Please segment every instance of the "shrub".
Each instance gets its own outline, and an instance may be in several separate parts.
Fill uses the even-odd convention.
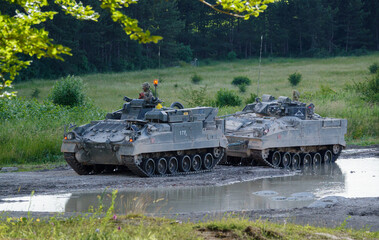
[[[203,78],[195,73],[191,78],[192,82],[195,84],[197,84],[202,81]]]
[[[227,55],[227,59],[231,61],[235,60],[237,57],[237,56],[236,52],[232,51],[230,51]]]
[[[300,82],[302,78],[302,77],[301,73],[299,73],[295,72],[295,73],[289,75],[288,80],[292,86],[297,86]]]
[[[362,82],[354,83],[353,87],[351,88],[353,89],[360,95],[362,99],[366,101],[375,103],[379,103],[379,71],[377,71],[376,75],[375,75],[366,81]]]
[[[73,76],[70,76],[70,75],[65,78],[63,78],[59,80],[54,84],[50,97],[53,103],[57,105],[70,106],[70,107],[84,105],[85,101],[85,97],[84,86],[83,82],[80,78]]]
[[[256,98],[258,97],[257,94],[253,93],[250,93],[250,96],[245,100],[245,104],[249,104],[254,103]]]
[[[217,92],[216,97],[216,106],[220,107],[227,106],[237,106],[241,105],[242,101],[240,97],[234,92],[230,90],[222,89],[221,89]]]
[[[182,100],[190,107],[213,105],[209,103],[211,102],[210,99],[207,98],[207,86],[204,86],[197,90],[190,87],[189,89],[183,89],[182,92],[181,96],[183,96]]]
[[[238,76],[234,78],[232,82],[232,84],[237,86],[240,85],[251,85],[251,81],[248,77],[242,76]]]
[[[38,98],[41,91],[37,88],[33,89],[33,92],[31,93],[31,97],[34,98]]]
[[[247,85],[245,84],[240,85],[238,86],[239,90],[241,93],[245,93],[247,88]]]
[[[368,69],[369,69],[370,73],[374,74],[378,72],[379,68],[379,64],[377,63],[372,63],[374,64],[370,65]]]

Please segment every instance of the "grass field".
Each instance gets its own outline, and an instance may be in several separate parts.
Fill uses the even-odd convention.
[[[285,224],[277,224],[266,221],[250,221],[244,218],[232,217],[226,217],[221,220],[209,221],[202,223],[180,222],[173,219],[155,218],[132,214],[125,216],[97,217],[90,217],[86,216],[74,217],[64,220],[58,216],[49,219],[7,218],[0,222],[0,238],[5,239],[142,239],[152,240],[159,239],[257,239],[263,240],[276,239],[289,239],[293,240],[312,239],[316,240],[327,239],[378,239],[379,232],[371,232],[364,229],[358,231],[344,228],[343,226],[339,228],[325,228],[297,225],[289,223]]]
[[[186,107],[193,107],[193,104],[187,104],[194,92],[206,88],[201,96],[210,104],[220,89],[231,89],[240,95],[243,100],[248,99],[251,93],[257,93],[258,68],[258,60],[237,60],[233,62],[211,62],[207,65],[200,62],[200,68],[187,65],[169,68],[119,73],[95,74],[80,76],[86,85],[87,94],[91,100],[93,106],[83,108],[67,109],[55,107],[50,104],[41,107],[28,103],[18,103],[13,105],[21,106],[22,111],[11,113],[13,104],[8,105],[9,111],[0,108],[7,117],[0,124],[0,165],[17,163],[46,162],[61,160],[60,148],[63,129],[63,125],[72,122],[79,124],[102,118],[106,112],[120,109],[123,103],[122,96],[137,97],[143,82],[152,82],[156,78],[160,79],[158,94],[168,107],[173,101],[182,101]],[[355,57],[341,57],[321,59],[306,59],[268,58],[262,60],[259,96],[264,93],[276,96],[291,96],[294,88],[300,92],[302,101],[315,104],[317,113],[323,116],[335,117],[348,119],[348,132],[346,138],[349,144],[379,144],[379,107],[377,103],[365,102],[353,89],[345,87],[354,82],[363,82],[371,78],[368,68],[373,62],[379,62],[379,53],[374,53],[370,55]],[[35,80],[14,84],[20,98],[31,99],[33,94],[39,102],[45,101],[55,81],[51,80]],[[233,78],[239,76],[247,76],[253,81],[245,93],[239,93],[239,89],[231,84]],[[302,74],[302,80],[296,88],[292,87],[288,81],[288,76],[296,71]],[[220,108],[219,115],[233,113],[242,109],[244,104],[240,106]],[[198,84],[193,84],[191,78],[195,73],[204,79]]]
[[[246,93],[241,94],[243,98],[247,98],[251,92],[257,94],[258,60],[239,60],[234,62],[213,62],[207,66],[195,67],[189,66],[168,68],[159,70],[157,69],[131,72],[85,75],[81,77],[87,85],[88,95],[94,102],[96,106],[108,111],[119,109],[123,105],[122,96],[137,97],[143,82],[152,82],[156,78],[160,78],[159,96],[169,106],[171,102],[179,100],[183,101],[187,96],[183,96],[182,88],[192,88],[197,89],[205,85],[207,86],[207,93],[210,97],[214,97],[217,91],[222,88],[239,90],[230,84],[235,76],[247,76],[253,81],[252,85],[248,87]],[[323,85],[330,87],[337,92],[343,89],[344,85],[353,81],[364,81],[369,75],[368,66],[379,61],[379,53],[358,57],[341,57],[322,59],[293,59],[283,58],[263,59],[261,69],[260,94],[266,93],[275,96],[291,96],[293,89],[287,79],[290,73],[299,72],[303,75],[302,80],[296,88],[299,92],[315,92]],[[43,80],[34,80],[31,82],[21,83],[14,86],[20,96],[30,97],[34,89],[38,88],[41,92],[40,97],[44,99],[48,94],[55,81]],[[203,81],[196,85],[191,82],[191,76],[195,73],[203,77]],[[322,111],[325,106],[316,105],[317,109]]]

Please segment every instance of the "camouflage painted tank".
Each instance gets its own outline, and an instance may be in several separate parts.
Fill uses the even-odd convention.
[[[89,174],[99,172],[106,168],[114,168],[118,166],[126,166],[130,171],[139,176],[146,177],[161,175],[170,175],[194,173],[209,171],[222,159],[227,143],[224,133],[224,119],[215,119],[218,109],[209,107],[200,107],[184,109],[165,108],[157,109],[156,106],[161,102],[155,97],[151,102],[141,99],[134,99],[124,98],[126,102],[121,110],[108,114],[105,120],[92,122],[74,129],[65,135],[61,149],[68,164],[80,175]],[[181,105],[177,103],[173,105]]]
[[[344,138],[347,131],[347,120],[343,119],[324,118],[315,113],[313,103],[307,106],[305,103],[294,101],[287,97],[279,97],[277,100],[273,97],[269,95],[263,95],[261,99],[257,99],[255,103],[246,105],[242,111],[226,117],[226,134],[229,144],[227,151],[227,159],[222,163],[239,165],[266,164],[275,167],[290,167],[299,168],[301,165],[320,164],[324,162],[336,161],[346,144]]]

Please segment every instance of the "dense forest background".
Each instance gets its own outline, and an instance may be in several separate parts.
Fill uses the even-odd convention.
[[[113,23],[110,17],[99,6],[99,2],[84,0],[83,3],[92,5],[102,16],[98,22],[79,21],[62,13],[55,17],[54,20],[43,24],[44,28],[50,32],[50,36],[55,42],[71,48],[73,56],[64,56],[65,62],[49,59],[34,59],[32,66],[22,72],[16,81],[22,81],[34,78],[54,78],[69,74],[135,70],[159,67],[158,53],[160,48],[160,62],[162,66],[172,66],[191,61],[196,58],[203,62],[209,59],[227,59],[256,57],[259,53],[260,39],[263,34],[263,56],[304,57],[324,57],[342,55],[360,55],[372,51],[379,50],[379,0],[289,0],[271,4],[265,13],[256,18],[245,20],[218,13],[196,0],[139,0],[138,4],[124,10],[129,16],[139,19],[141,27],[150,30],[152,34],[164,37],[158,44],[143,44],[130,40],[117,23]],[[14,7],[4,3],[0,5],[2,13],[14,14]]]

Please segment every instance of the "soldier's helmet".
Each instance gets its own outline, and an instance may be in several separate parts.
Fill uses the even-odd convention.
[[[145,88],[150,89],[150,86],[148,82],[146,82],[142,84],[142,88],[145,89]]]

